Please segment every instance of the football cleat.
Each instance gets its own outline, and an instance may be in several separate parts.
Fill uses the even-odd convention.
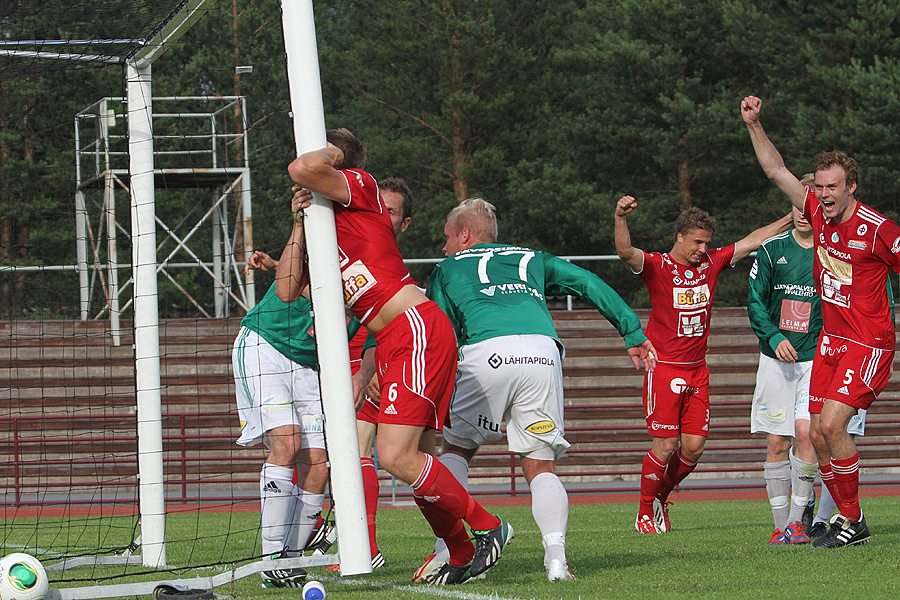
[[[413,577],[413,583],[419,583],[430,584],[434,579],[442,567],[449,562],[450,556],[449,552],[446,548],[440,552],[431,554],[425,559],[424,564],[418,568]]]
[[[429,585],[454,585],[461,584],[467,581],[471,578],[470,569],[470,565],[457,566],[446,563],[440,567],[432,581],[429,582]]]
[[[379,550],[372,558],[372,566],[373,570],[385,566],[386,562],[381,552]]]
[[[775,529],[772,534],[771,540],[766,544],[770,546],[777,545],[783,545],[790,544],[790,538],[783,532],[779,529]]]
[[[262,580],[262,588],[302,588],[307,577],[307,573],[305,569],[297,567],[298,568],[275,569],[263,571],[260,573]],[[285,558],[280,554],[276,554],[273,558]]]
[[[832,520],[831,526],[828,532],[817,538],[812,545],[816,548],[831,548],[848,546],[860,544],[867,542],[871,536],[865,520],[865,516],[861,516],[860,520],[855,522],[838,513]]]
[[[815,494],[813,493],[801,517],[801,523],[803,526],[805,532],[810,532],[812,527],[813,521],[815,514],[815,503],[816,501]]]
[[[656,522],[648,515],[644,515],[638,514],[635,523],[635,527],[638,532],[644,534],[660,534],[661,532],[658,528]]]
[[[828,529],[828,525],[823,521],[819,521],[814,523],[813,523],[809,530],[808,534],[811,539],[814,540],[820,537],[826,533]]]
[[[514,530],[508,522],[500,517],[500,524],[492,530],[472,531],[475,538],[475,553],[470,568],[471,577],[475,577],[485,572],[498,562],[504,549],[514,537]]]
[[[558,559],[552,559],[547,567],[547,577],[550,582],[563,581],[576,581],[576,577],[574,575],[569,569],[566,563]]]
[[[653,501],[653,514],[656,525],[660,533],[664,533],[670,531],[670,523],[668,513],[668,506],[670,503],[661,501],[658,498]]]
[[[800,522],[795,521],[789,524],[784,531],[784,535],[788,537],[790,544],[807,544],[811,543],[811,539],[805,532],[803,526]]]
[[[326,554],[336,540],[337,536],[337,531],[332,522],[320,518],[320,522],[316,526],[311,533],[306,546],[302,552],[306,555],[319,555]]]

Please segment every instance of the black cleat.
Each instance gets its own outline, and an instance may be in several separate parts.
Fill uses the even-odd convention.
[[[503,550],[515,536],[512,526],[500,517],[500,525],[492,530],[480,531],[473,531],[476,547],[470,570],[471,576],[475,577],[486,571],[499,561]]]
[[[470,565],[457,566],[446,563],[440,569],[435,576],[429,583],[429,585],[455,585],[464,583],[471,578]]]
[[[813,493],[801,517],[800,521],[804,529],[807,533],[811,532],[812,525],[815,514],[815,503],[816,501],[815,494]]]
[[[808,532],[809,537],[813,540],[816,540],[827,532],[828,528],[827,523],[820,521],[813,524],[810,528]]]
[[[860,544],[867,542],[870,537],[870,533],[865,521],[865,517],[861,516],[860,520],[855,522],[851,521],[839,513],[832,521],[831,527],[828,532],[818,538],[813,542],[812,546],[816,548],[832,548],[848,546]]]

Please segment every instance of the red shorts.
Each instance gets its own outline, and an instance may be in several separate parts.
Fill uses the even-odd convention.
[[[450,321],[432,300],[409,309],[386,325],[375,337],[377,342],[375,359],[379,375],[381,395],[378,422],[383,423],[424,426],[438,430],[442,429],[453,393],[456,374],[457,358],[456,338]]]
[[[654,371],[645,373],[644,388],[644,406],[648,432],[651,436],[668,438],[677,437],[682,433],[693,435],[708,436],[709,428],[709,370],[705,362],[694,365],[687,366],[658,363]]]
[[[363,404],[356,416],[357,420],[363,421],[377,425],[380,410],[379,401],[373,400],[367,395]]]
[[[831,399],[859,409],[868,409],[878,394],[883,391],[891,375],[895,351],[874,348],[843,338],[828,335],[823,332],[819,339],[818,351],[813,362],[809,395],[809,413],[820,414],[825,399]]]

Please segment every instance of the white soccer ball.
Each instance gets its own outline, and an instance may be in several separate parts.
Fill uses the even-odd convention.
[[[47,594],[49,587],[49,581],[45,570],[39,560],[29,554],[21,553],[13,553],[0,559],[0,600],[42,600]]]
[[[321,600],[326,598],[326,592],[323,584],[317,581],[308,581],[302,589],[302,598],[305,600]]]

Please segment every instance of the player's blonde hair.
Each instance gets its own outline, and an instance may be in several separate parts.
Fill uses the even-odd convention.
[[[475,238],[490,243],[495,243],[498,238],[498,229],[495,206],[481,198],[471,198],[463,201],[451,210],[446,220],[457,234],[467,227]]]
[[[816,157],[816,164],[815,168],[816,172],[823,170],[827,170],[835,166],[839,166],[845,171],[845,180],[847,187],[858,182],[858,165],[857,161],[844,152],[835,150],[828,152],[823,152]]]
[[[805,187],[809,187],[814,186],[815,177],[815,173],[806,173],[800,181],[800,184]]]

